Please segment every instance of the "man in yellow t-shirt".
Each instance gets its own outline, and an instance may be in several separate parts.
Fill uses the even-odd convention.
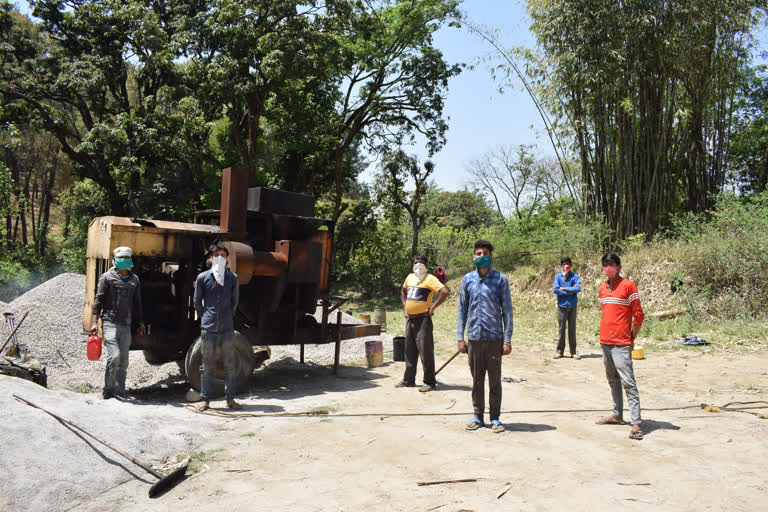
[[[412,258],[413,268],[413,273],[408,276],[403,284],[401,291],[401,299],[406,320],[405,339],[405,358],[406,366],[403,379],[396,387],[414,387],[419,356],[421,358],[423,373],[423,386],[418,389],[422,392],[428,392],[436,389],[432,316],[437,307],[446,299],[449,293],[446,287],[433,275],[428,273],[426,267],[427,259],[425,255],[417,254]],[[434,292],[438,292],[437,300],[433,303]]]

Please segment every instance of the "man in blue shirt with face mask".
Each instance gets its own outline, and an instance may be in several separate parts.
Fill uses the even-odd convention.
[[[208,252],[208,262],[211,268],[199,274],[196,279],[194,297],[194,306],[201,323],[202,355],[201,396],[202,404],[197,407],[198,411],[203,412],[209,408],[213,385],[213,371],[215,367],[215,354],[217,346],[220,348],[225,370],[225,394],[227,405],[230,409],[242,409],[241,405],[235,401],[235,357],[234,318],[239,302],[239,285],[237,275],[227,269],[227,259],[229,252],[226,246],[217,243],[210,246]]]
[[[143,337],[144,329],[140,282],[138,276],[131,271],[133,267],[132,252],[129,247],[118,247],[113,252],[113,266],[99,278],[92,309],[91,333],[96,333],[98,329],[98,321],[101,316],[103,338],[107,353],[107,362],[105,376],[105,384],[102,395],[105,400],[114,397],[125,398],[125,384],[127,369],[129,362],[129,351],[132,339],[131,327],[134,320],[139,324],[139,335]]]
[[[462,280],[460,294],[457,325],[458,351],[467,353],[473,381],[472,396],[474,416],[466,425],[466,430],[476,430],[484,425],[483,421],[485,405],[484,391],[485,375],[488,374],[489,388],[489,408],[492,432],[499,433],[505,430],[499,419],[502,393],[501,386],[501,356],[511,353],[511,338],[513,331],[513,313],[508,279],[502,274],[491,268],[493,246],[487,240],[478,240],[474,246],[474,263],[476,270],[466,274]],[[464,342],[466,328],[469,342]]]

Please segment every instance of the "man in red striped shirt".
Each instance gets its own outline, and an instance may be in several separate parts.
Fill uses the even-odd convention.
[[[643,437],[641,426],[641,412],[638,389],[634,375],[631,353],[634,347],[634,342],[644,320],[644,315],[635,283],[620,276],[621,261],[618,255],[608,252],[602,259],[603,272],[608,280],[599,288],[599,299],[602,309],[602,315],[600,325],[600,340],[607,379],[611,388],[613,403],[612,415],[597,421],[598,424],[611,424],[620,425],[625,424],[623,417],[623,407],[622,384],[625,389],[631,417],[631,431],[629,437],[640,441]]]

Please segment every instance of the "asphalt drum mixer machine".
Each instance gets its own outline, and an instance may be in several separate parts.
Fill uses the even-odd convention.
[[[260,187],[248,188],[247,170],[229,168],[222,171],[221,210],[207,210],[195,213],[195,223],[185,223],[113,216],[95,218],[89,226],[86,269],[87,285],[83,327],[88,330],[98,279],[111,265],[112,251],[119,246],[132,247],[136,272],[141,280],[144,319],[147,327],[146,336],[133,336],[131,350],[142,350],[147,361],[156,365],[176,361],[185,372],[192,387],[200,389],[201,346],[199,321],[193,305],[194,283],[197,274],[205,269],[205,250],[214,241],[222,242],[229,250],[228,267],[239,276],[240,300],[235,319],[238,387],[245,388],[252,371],[270,357],[269,346],[299,344],[302,363],[305,344],[336,343],[334,371],[338,370],[340,344],[343,340],[381,334],[380,325],[344,325],[339,307],[347,298],[329,294],[334,226],[332,221],[314,217],[314,198],[307,195]],[[215,392],[223,393],[224,369],[217,360]]]

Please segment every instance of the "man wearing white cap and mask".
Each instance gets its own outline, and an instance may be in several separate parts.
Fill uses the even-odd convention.
[[[139,324],[139,335],[144,335],[144,329],[140,282],[138,276],[131,271],[133,267],[132,252],[129,247],[118,247],[113,252],[113,266],[99,278],[92,310],[91,331],[95,333],[98,329],[98,321],[101,316],[103,338],[107,351],[107,363],[105,375],[105,384],[102,395],[105,400],[114,397],[125,398],[125,382],[129,359],[129,350],[132,339],[131,325],[133,321]]]
[[[413,268],[413,273],[408,276],[403,284],[401,291],[401,298],[404,313],[406,317],[405,342],[405,358],[406,366],[403,379],[396,387],[414,387],[419,356],[421,358],[423,373],[423,386],[418,389],[422,392],[428,392],[436,389],[433,330],[432,317],[436,309],[445,300],[449,293],[447,288],[433,275],[428,273],[426,265],[427,259],[425,255],[417,254],[412,258]],[[432,302],[434,292],[438,292],[437,301]]]

